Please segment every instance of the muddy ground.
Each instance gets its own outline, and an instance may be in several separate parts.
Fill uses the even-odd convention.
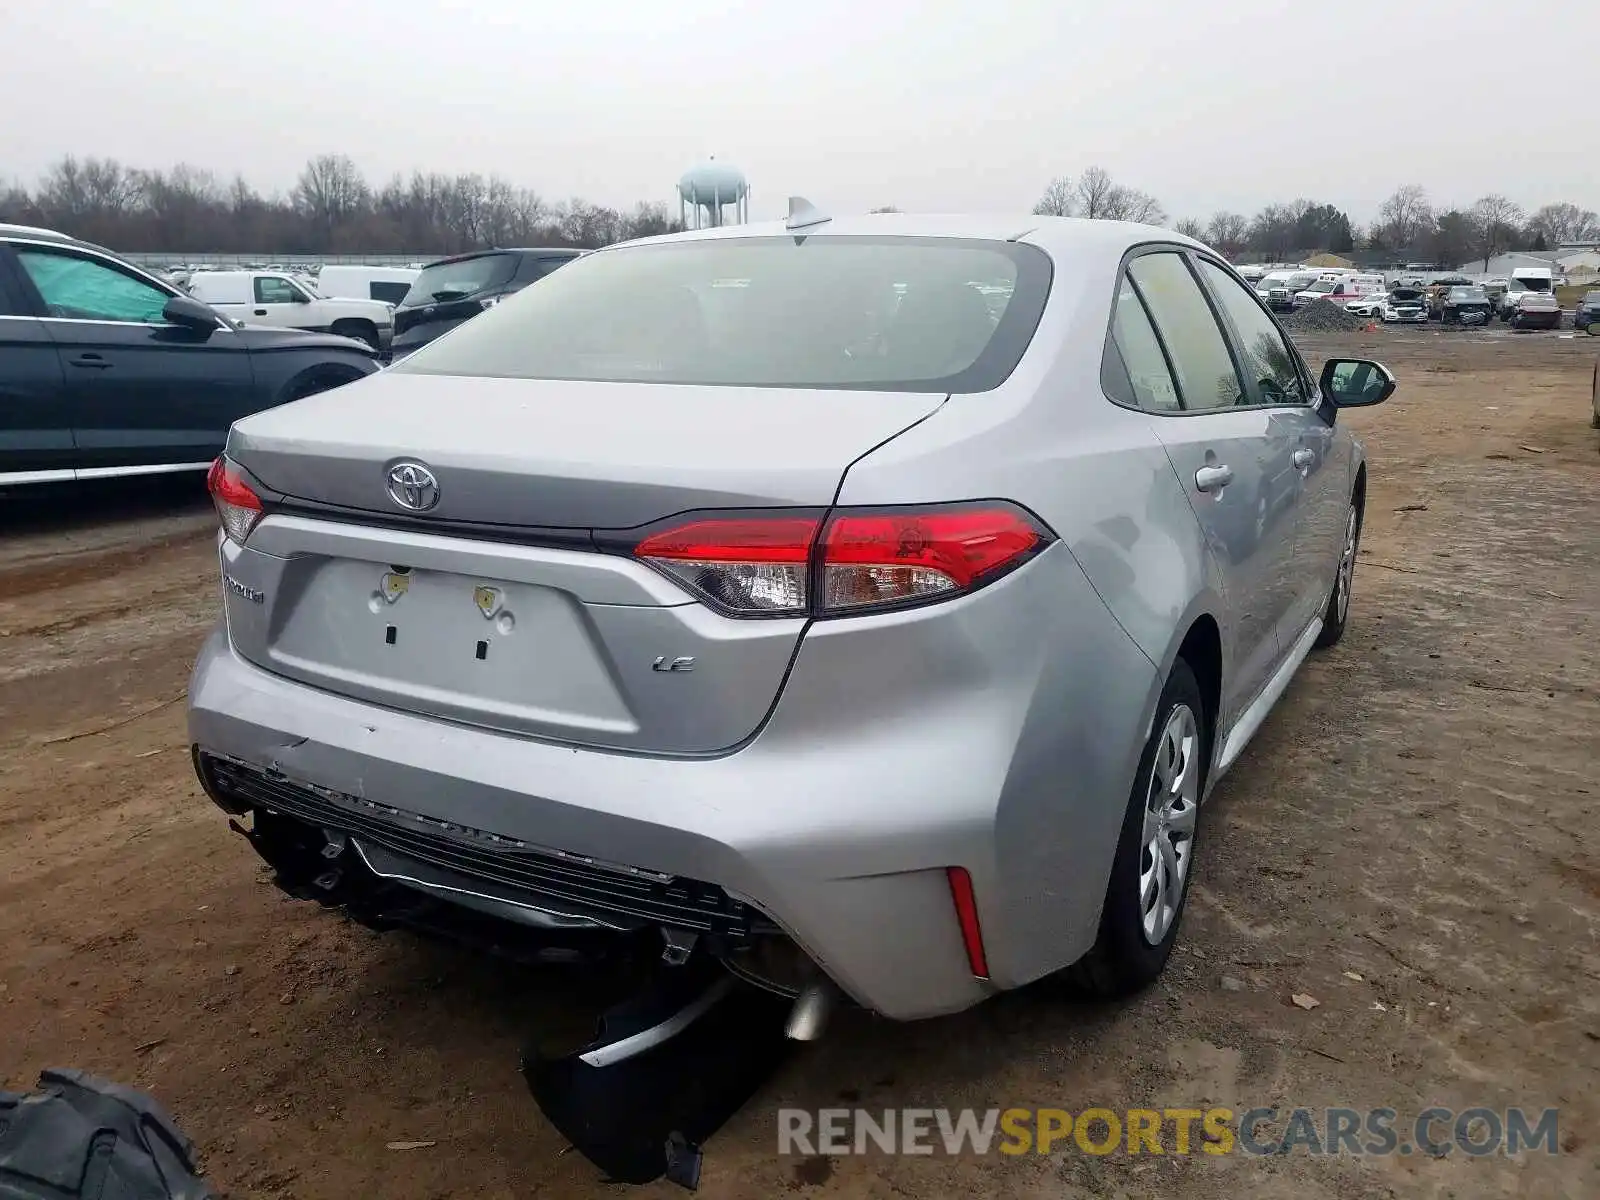
[[[1315,340],[1310,352],[1374,350],[1400,373],[1403,388],[1389,406],[1348,417],[1368,443],[1373,480],[1351,626],[1343,645],[1310,661],[1210,808],[1184,940],[1163,982],[1126,1006],[1088,1006],[1040,986],[952,1019],[899,1027],[851,1013],[792,1063],[708,1145],[702,1190],[709,1198],[811,1192],[848,1196],[1573,1197],[1600,1196],[1600,782],[1600,457],[1586,402],[1595,341],[1418,330]],[[399,935],[376,936],[279,894],[191,779],[181,703],[191,658],[218,605],[211,517],[195,482],[0,505],[0,1086],[26,1088],[44,1065],[77,1065],[153,1091],[202,1145],[209,1177],[235,1198],[616,1196],[540,1117],[517,1074],[518,1050],[534,1030],[585,1019],[588,985],[558,970],[513,969]],[[779,1105],[1153,1107],[1392,1106],[1408,1117],[1427,1105],[1561,1107],[1562,1155],[1524,1158],[1092,1157],[1070,1148],[1047,1157],[779,1159],[774,1112]]]

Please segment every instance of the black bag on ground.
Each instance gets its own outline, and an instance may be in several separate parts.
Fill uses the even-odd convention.
[[[192,1143],[179,1131],[169,1115],[151,1099],[134,1090],[75,1070],[54,1068],[41,1073],[36,1091],[25,1095],[0,1091],[0,1200],[216,1200],[216,1196],[195,1171]]]
[[[590,1065],[581,1055],[651,1028],[682,1009],[721,977],[721,969],[687,966],[663,971],[647,990],[604,1014],[593,1040],[579,1048],[532,1045],[524,1051],[521,1071],[544,1116],[613,1182],[643,1184],[663,1177],[694,1190],[699,1181],[700,1143],[717,1131],[776,1071],[794,1045],[785,1038],[784,1022],[791,1002],[743,984],[726,991],[701,1016],[671,1038],[637,1056],[605,1066]]]

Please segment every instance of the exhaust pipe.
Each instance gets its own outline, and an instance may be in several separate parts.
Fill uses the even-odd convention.
[[[820,979],[809,983],[800,991],[791,1008],[785,1026],[785,1037],[795,1041],[814,1041],[820,1038],[838,1001],[838,991],[830,980]]]

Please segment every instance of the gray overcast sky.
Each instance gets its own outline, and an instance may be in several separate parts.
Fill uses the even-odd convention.
[[[712,152],[746,171],[756,216],[777,215],[791,192],[841,212],[890,203],[912,211],[1027,210],[1050,178],[1095,164],[1159,197],[1173,218],[1303,196],[1341,206],[1363,224],[1395,185],[1416,181],[1445,204],[1500,190],[1528,207],[1560,199],[1600,208],[1600,118],[1576,105],[1600,58],[1600,10],[1578,4],[1539,5],[1537,22],[1488,0],[1097,0],[764,0],[758,3],[667,0],[60,0],[50,4],[0,3],[7,113],[0,125],[0,173],[29,182],[65,152],[158,167],[185,161],[274,190],[287,188],[309,155],[346,151],[374,181],[413,169],[496,172],[554,199],[576,196],[615,206],[672,197],[681,171]]]

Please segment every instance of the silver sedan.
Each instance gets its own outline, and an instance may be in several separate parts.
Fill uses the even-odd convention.
[[[1149,226],[1050,218],[829,217],[802,203],[788,222],[690,232],[589,254],[368,380],[239,421],[212,473],[226,616],[194,665],[188,722],[201,781],[219,806],[248,820],[253,842],[287,887],[380,923],[458,915],[538,938],[657,938],[669,963],[707,957],[778,992],[840,995],[896,1019],[947,1013],[1068,968],[1105,995],[1139,989],[1164,969],[1204,847],[1200,809],[1313,650],[1345,631],[1370,470],[1340,411],[1387,400],[1396,384],[1381,364],[1343,359],[1312,370],[1245,281],[1203,245]]]

